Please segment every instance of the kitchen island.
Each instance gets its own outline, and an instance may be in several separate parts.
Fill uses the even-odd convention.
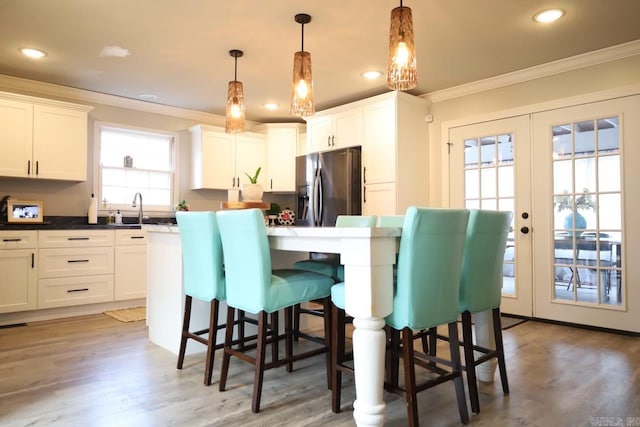
[[[309,252],[339,253],[341,262],[345,267],[345,301],[347,313],[354,317],[353,347],[357,398],[354,404],[354,417],[357,425],[368,426],[383,426],[385,405],[383,398],[384,365],[386,336],[383,328],[385,324],[384,318],[392,312],[393,288],[393,269],[401,228],[269,227],[267,231],[275,269],[289,258],[289,265],[297,259],[301,259]],[[149,239],[148,299],[147,303],[149,330],[149,337],[151,341],[177,354],[184,295],[181,284],[181,251],[177,227],[145,226]],[[205,304],[195,309],[191,318],[197,322],[193,327],[207,326],[208,313]]]

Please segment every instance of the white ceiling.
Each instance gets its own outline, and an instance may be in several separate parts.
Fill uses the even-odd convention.
[[[315,100],[319,110],[387,91],[383,77],[373,82],[364,80],[359,73],[370,69],[385,70],[390,12],[400,2],[396,0],[179,0],[0,0],[0,74],[29,79],[136,99],[141,94],[155,94],[156,103],[223,115],[228,80],[233,80],[234,64],[227,51],[241,48],[245,53],[238,63],[238,80],[244,82],[247,118],[256,121],[293,121],[288,111],[293,55],[300,47],[300,25],[293,20],[296,13],[309,13],[313,19],[305,28],[305,48],[312,56]],[[411,93],[423,94],[640,39],[640,0],[404,0],[404,6],[412,7],[418,55],[419,87]],[[558,7],[567,11],[566,16],[554,25],[540,25],[532,21],[533,13],[548,7]],[[107,45],[117,45],[131,52],[127,58],[101,57],[99,52]],[[28,59],[18,52],[20,47],[36,47],[49,54],[41,60]],[[280,109],[268,112],[261,105],[267,101],[278,102]]]

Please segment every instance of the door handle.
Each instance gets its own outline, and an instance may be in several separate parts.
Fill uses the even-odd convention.
[[[523,226],[522,228],[521,226],[520,232],[524,234],[528,234],[530,230],[529,227],[525,226]]]

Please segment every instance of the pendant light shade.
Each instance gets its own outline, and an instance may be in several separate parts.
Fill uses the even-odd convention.
[[[243,83],[237,80],[237,59],[243,56],[243,52],[239,50],[229,50],[229,55],[235,58],[235,67],[234,80],[229,82],[228,87],[228,91],[226,113],[225,132],[232,134],[246,131],[245,130],[245,109],[243,91]]]
[[[304,24],[311,22],[311,17],[306,14],[297,14],[294,20],[302,26],[302,44],[301,51],[294,53],[293,78],[291,92],[291,102],[290,111],[293,116],[305,117],[313,115],[315,111],[315,106],[313,94],[312,69],[311,66],[311,57],[310,53],[304,51]]]
[[[391,15],[387,78],[387,88],[394,90],[408,90],[417,87],[417,76],[416,57],[411,8],[402,6],[402,0],[400,6],[393,9]]]

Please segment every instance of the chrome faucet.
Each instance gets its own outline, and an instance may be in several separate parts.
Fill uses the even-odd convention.
[[[140,192],[136,192],[133,199],[132,206],[133,208],[137,207],[139,208],[138,218],[138,224],[142,224],[143,216],[143,207],[142,196]],[[139,196],[139,207],[137,206],[136,201],[137,196],[138,198]]]

